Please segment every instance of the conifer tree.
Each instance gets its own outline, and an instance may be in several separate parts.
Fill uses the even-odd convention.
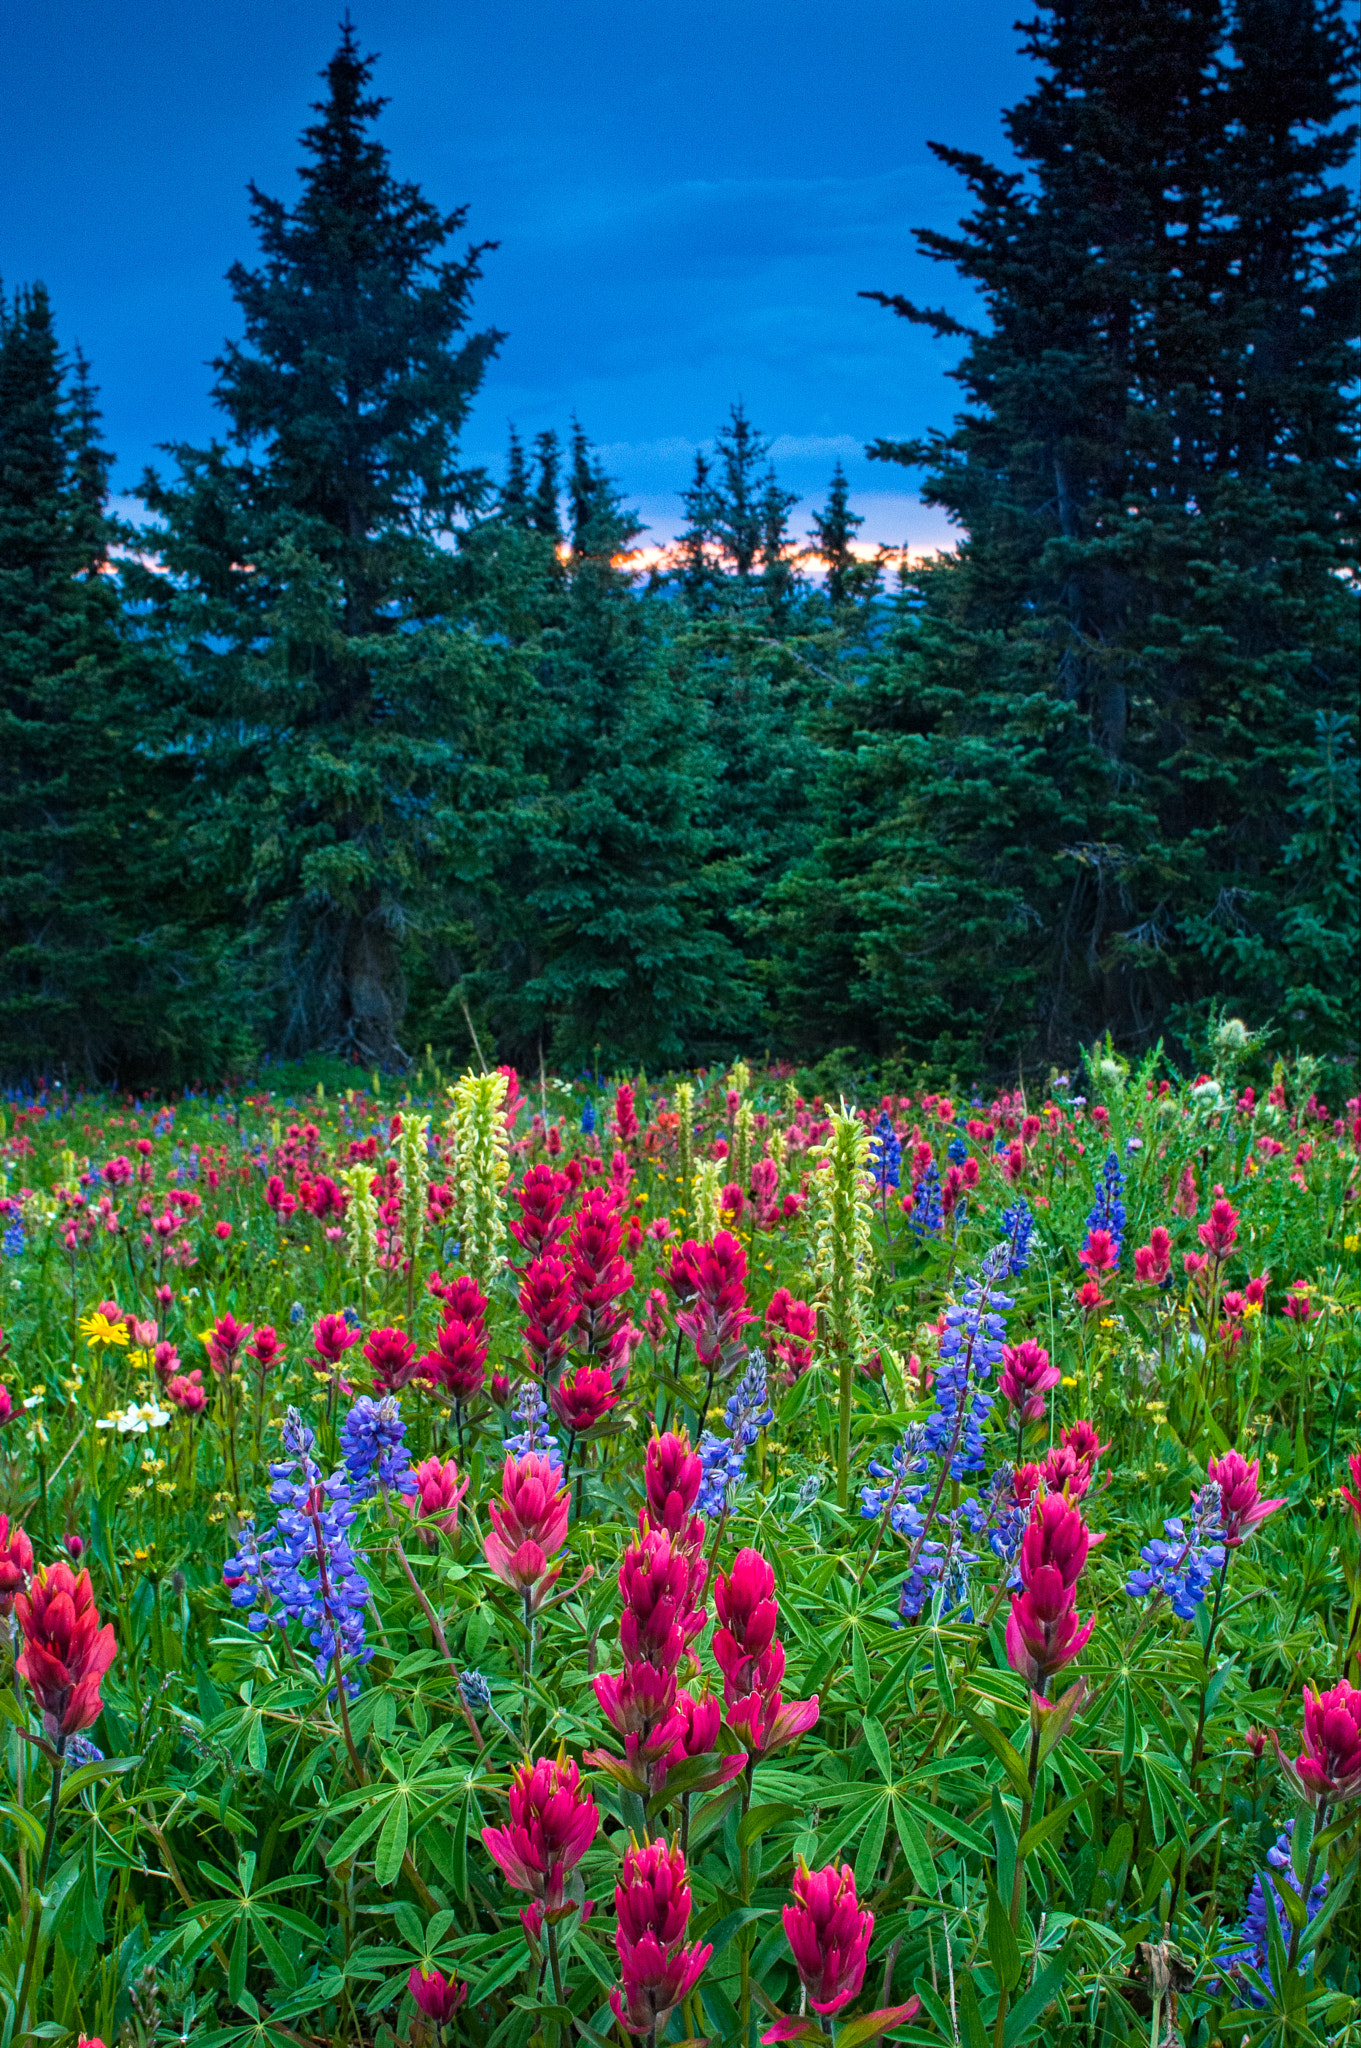
[[[287,1052],[322,1045],[388,1064],[400,1061],[406,941],[438,923],[460,803],[457,762],[490,688],[485,650],[448,624],[457,589],[453,558],[438,538],[485,494],[485,479],[459,465],[458,436],[499,335],[467,332],[471,294],[487,244],[448,256],[467,211],[442,212],[394,172],[373,127],[385,103],[369,91],[373,67],[348,23],[324,75],[327,90],[302,138],[301,190],[293,206],[250,188],[261,264],[228,273],[245,331],[218,359],[214,396],[228,418],[229,446],[174,449],[177,477],[147,476],[143,496],[162,524],[161,553],[171,578],[145,581],[186,677],[185,736],[199,770],[186,838],[196,870],[213,878],[228,924],[245,930],[236,986],[269,1042]]]
[[[12,1076],[64,1072],[84,1081],[158,1071],[166,1079],[211,1070],[231,1044],[199,1009],[207,963],[195,960],[173,921],[179,891],[173,819],[175,769],[161,749],[163,678],[125,613],[111,547],[124,536],[106,509],[109,456],[101,444],[97,397],[82,356],[68,369],[60,352],[48,296],[40,284],[0,302],[0,943],[6,966],[0,993],[0,1063]]]
[[[1342,118],[1355,57],[1333,0],[1277,8],[1266,0],[1147,0],[1135,9],[1046,0],[1024,41],[1040,70],[1034,90],[1006,117],[1019,172],[938,147],[969,184],[975,207],[955,235],[921,234],[922,247],[980,288],[987,320],[976,330],[889,292],[872,294],[900,315],[966,342],[956,374],[968,401],[951,434],[870,451],[927,470],[925,492],[961,529],[959,551],[926,572],[866,691],[831,707],[824,848],[782,897],[783,927],[806,979],[815,958],[827,993],[854,992],[841,1015],[919,1053],[944,1037],[1003,1058],[1061,1050],[1107,1026],[1137,1044],[1173,1023],[1191,1037],[1215,996],[1277,1020],[1290,1038],[1335,1043],[1352,939],[1339,945],[1331,972],[1290,948],[1320,878],[1286,850],[1298,841],[1300,768],[1346,752],[1356,663],[1354,565],[1354,209],[1335,176],[1350,146]]]

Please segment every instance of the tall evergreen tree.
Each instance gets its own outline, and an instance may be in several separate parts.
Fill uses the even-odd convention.
[[[439,212],[413,184],[397,179],[373,129],[384,103],[369,91],[373,65],[345,23],[313,124],[304,130],[299,197],[291,207],[250,187],[261,265],[228,273],[245,330],[219,357],[214,395],[230,422],[228,447],[176,448],[177,478],[146,477],[143,496],[162,524],[161,553],[171,578],[145,581],[188,680],[185,736],[199,770],[187,837],[188,857],[233,924],[247,931],[238,986],[271,1043],[290,1052],[320,1044],[385,1062],[401,1059],[405,938],[438,921],[460,814],[459,758],[488,686],[485,651],[447,625],[456,587],[453,559],[439,537],[485,493],[485,479],[459,466],[458,436],[499,335],[465,331],[485,245],[447,256],[467,211]]]
[[[1291,947],[1321,878],[1299,855],[1301,769],[1312,759],[1343,759],[1355,677],[1355,209],[1334,176],[1351,147],[1344,117],[1355,53],[1334,0],[1278,7],[1254,0],[1142,0],[1130,7],[1046,0],[1024,40],[1040,71],[1034,91],[1006,117],[1019,172],[938,147],[967,180],[976,206],[955,235],[921,234],[922,248],[978,285],[988,318],[977,331],[893,294],[871,293],[904,317],[966,342],[956,374],[969,402],[950,435],[870,451],[928,471],[924,495],[959,525],[961,547],[927,573],[867,692],[832,707],[825,852],[782,899],[797,974],[820,958],[826,989],[856,992],[842,1015],[918,1052],[943,1035],[1001,1057],[1063,1047],[1106,1026],[1139,1043],[1172,1021],[1188,1031],[1217,994],[1321,1043],[1343,1034],[1353,934],[1339,931],[1331,967]]]
[[[208,1070],[230,1050],[230,1032],[214,1031],[194,1009],[204,976],[172,922],[177,879],[172,817],[174,770],[159,750],[164,677],[139,641],[124,608],[111,547],[124,536],[107,511],[108,455],[101,442],[97,398],[83,358],[64,364],[46,291],[36,286],[0,303],[0,943],[6,967],[0,991],[0,1064],[13,1075],[67,1070],[82,1080],[156,1071],[174,1078]]]

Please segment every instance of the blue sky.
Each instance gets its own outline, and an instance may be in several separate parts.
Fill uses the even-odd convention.
[[[925,545],[948,537],[905,473],[864,462],[865,441],[948,425],[958,397],[946,374],[956,351],[855,296],[862,287],[900,290],[967,314],[969,296],[950,273],[916,255],[910,229],[954,224],[963,189],[926,151],[928,137],[1004,156],[1000,111],[1027,89],[1010,0],[903,0],[880,11],[790,0],[733,0],[719,8],[659,0],[631,10],[539,0],[352,0],[362,44],[382,54],[376,84],[391,100],[381,126],[398,174],[416,178],[436,204],[470,204],[469,233],[498,241],[477,298],[478,321],[509,331],[464,440],[468,455],[500,469],[510,419],[527,436],[578,416],[659,541],[674,533],[691,460],[739,396],[773,445],[782,478],[816,503],[839,456],[870,540]],[[245,183],[291,198],[300,130],[337,31],[335,0],[127,0],[10,7],[0,32],[0,277],[7,288],[41,277],[52,291],[61,332],[91,356],[121,487],[131,486],[163,440],[205,441],[217,428],[206,361],[238,326],[223,276],[233,258],[253,258]]]

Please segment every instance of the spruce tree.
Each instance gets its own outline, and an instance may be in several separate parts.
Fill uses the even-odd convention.
[[[345,23],[314,123],[303,131],[299,197],[292,206],[250,188],[261,264],[228,273],[245,331],[217,360],[214,396],[229,421],[228,446],[175,448],[176,478],[146,477],[143,496],[161,523],[160,554],[171,576],[144,582],[186,678],[184,738],[198,769],[186,853],[239,933],[237,997],[275,1047],[292,1053],[320,1045],[386,1063],[401,1062],[406,946],[445,916],[450,835],[460,838],[459,760],[491,686],[485,649],[449,624],[458,594],[454,560],[440,537],[485,495],[485,479],[459,465],[458,436],[499,335],[466,332],[484,245],[450,257],[467,211],[440,212],[413,184],[399,180],[373,131],[384,102],[369,91],[373,67]]]
[[[186,1078],[213,1069],[231,1050],[231,1029],[215,1027],[205,997],[209,963],[195,958],[174,918],[184,912],[174,816],[178,767],[163,747],[166,676],[142,644],[123,604],[113,547],[130,539],[107,514],[108,455],[101,442],[97,397],[83,357],[64,363],[47,294],[40,285],[0,302],[0,940],[6,968],[0,992],[0,1065],[12,1075],[66,1073],[77,1079]]]
[[[1292,5],[1149,0],[1128,9],[1046,0],[1024,41],[1040,69],[1035,88],[1006,118],[1019,172],[938,147],[969,184],[975,206],[955,235],[921,234],[921,247],[978,286],[986,318],[976,330],[889,292],[872,294],[900,315],[966,342],[956,374],[968,401],[951,434],[870,451],[927,470],[925,493],[962,531],[959,550],[924,573],[867,691],[831,707],[824,853],[780,899],[793,973],[855,992],[844,1018],[915,1054],[948,1037],[1001,1059],[1058,1052],[1106,1027],[1137,1045],[1171,1024],[1191,1038],[1215,997],[1277,1020],[1292,1039],[1336,1043],[1354,940],[1341,933],[1331,969],[1291,946],[1321,878],[1299,857],[1301,768],[1345,753],[1354,684],[1354,208],[1335,176],[1351,145],[1340,123],[1355,59],[1334,0]]]

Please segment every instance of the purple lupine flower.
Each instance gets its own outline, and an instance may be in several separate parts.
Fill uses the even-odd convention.
[[[352,1483],[351,1499],[356,1502],[370,1497],[378,1487],[398,1491],[414,1489],[415,1480],[404,1439],[405,1426],[397,1398],[390,1393],[378,1400],[363,1395],[356,1401],[341,1425],[340,1446]]]

